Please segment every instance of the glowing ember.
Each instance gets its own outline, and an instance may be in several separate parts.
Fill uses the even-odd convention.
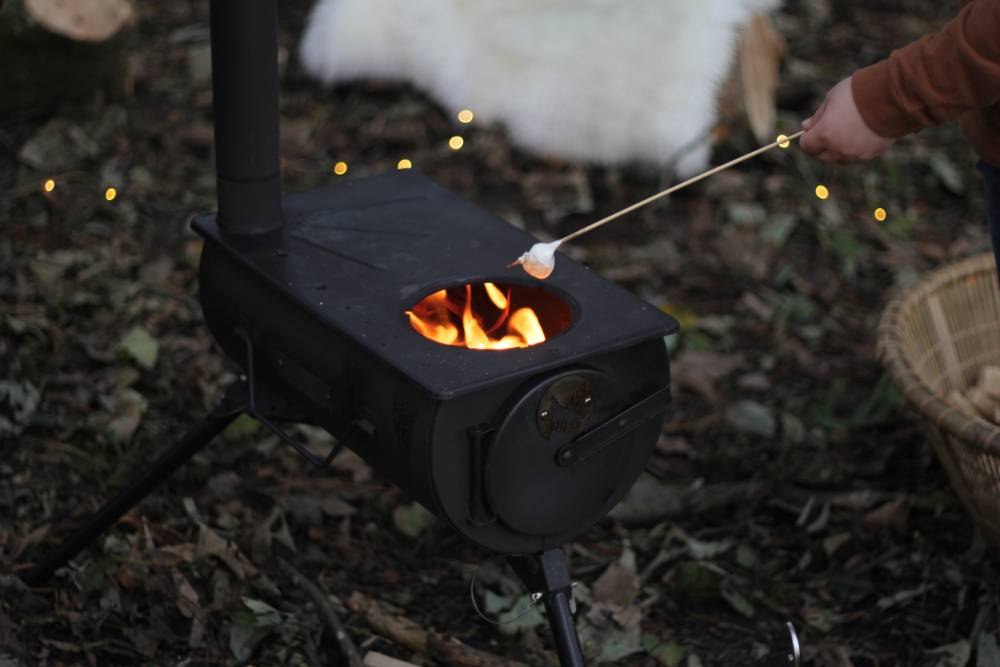
[[[456,151],[462,148],[464,144],[464,140],[462,136],[455,135],[450,138],[448,144],[452,150]]]
[[[458,120],[462,123],[465,124],[471,123],[474,117],[474,115],[472,111],[468,109],[462,109],[457,115]]]
[[[424,336],[441,344],[464,347],[479,350],[501,350],[526,347],[544,342],[546,335],[536,312],[530,307],[511,308],[513,298],[510,288],[505,292],[495,284],[487,282],[480,285],[465,284],[464,290],[440,290],[428,296],[406,312],[414,329]]]
[[[412,168],[412,161],[406,158],[402,158],[404,159],[399,160],[397,164],[397,169],[401,170],[408,169]]]
[[[826,200],[829,196],[829,192],[828,188],[824,185],[821,184],[816,186],[815,191],[815,196],[821,200]]]
[[[880,207],[875,209],[874,213],[874,217],[877,221],[882,222],[887,219],[887,211],[883,208]]]
[[[56,184],[54,179],[48,179],[43,183],[43,188],[45,192],[52,192],[55,188]]]
[[[348,170],[348,166],[346,162],[340,161],[335,164],[333,168],[333,172],[337,175],[342,175],[346,174]]]

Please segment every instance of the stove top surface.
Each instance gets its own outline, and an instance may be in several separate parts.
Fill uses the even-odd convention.
[[[534,237],[454,194],[415,171],[405,170],[339,183],[284,198],[285,226],[275,232],[257,236],[229,235],[217,226],[214,213],[196,218],[192,227],[231,259],[264,278],[321,321],[380,358],[435,397],[446,399],[630,345],[678,331],[676,320],[560,253],[553,273],[545,282],[532,279],[518,267],[507,269],[506,265],[538,241]],[[512,282],[540,286],[570,303],[575,320],[568,330],[537,346],[501,351],[472,350],[435,343],[413,330],[404,311],[428,294],[444,287],[481,281]]]

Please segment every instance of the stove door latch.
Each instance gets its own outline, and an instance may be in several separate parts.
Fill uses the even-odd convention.
[[[670,400],[669,385],[641,400],[578,437],[557,451],[556,460],[560,466],[570,466],[587,460],[649,420],[663,415]]]

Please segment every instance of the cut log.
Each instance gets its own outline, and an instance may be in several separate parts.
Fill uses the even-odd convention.
[[[135,11],[129,0],[24,0],[24,6],[28,14],[42,26],[51,32],[66,37],[75,41],[100,43],[109,39],[135,20]]]
[[[960,392],[956,389],[952,389],[947,398],[949,403],[967,417],[974,419],[982,417],[970,401]]]
[[[1000,367],[994,366],[985,366],[981,371],[978,383],[979,387],[986,392],[989,396],[995,400],[1000,400]]]
[[[969,391],[967,395],[969,401],[975,408],[982,418],[988,420],[992,420],[997,407],[996,402],[983,390],[977,387]]]
[[[753,16],[744,29],[741,36],[739,54],[740,79],[748,122],[757,140],[762,144],[773,140],[776,121],[775,99],[779,81],[780,62],[787,48],[785,41],[775,28],[768,15],[763,13],[758,13]]]
[[[126,46],[127,38],[136,16],[132,0],[9,0],[0,5],[0,88],[0,112],[35,114],[48,112],[64,102],[85,98],[99,91],[114,99],[124,98],[130,85]]]

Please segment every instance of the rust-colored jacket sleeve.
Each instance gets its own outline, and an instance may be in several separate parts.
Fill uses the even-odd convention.
[[[856,71],[852,77],[852,91],[863,119],[876,133],[889,138],[897,138],[920,129],[952,121],[973,110],[985,110],[1000,104],[1000,0],[973,0],[939,32],[930,34],[892,53],[888,59]]]

